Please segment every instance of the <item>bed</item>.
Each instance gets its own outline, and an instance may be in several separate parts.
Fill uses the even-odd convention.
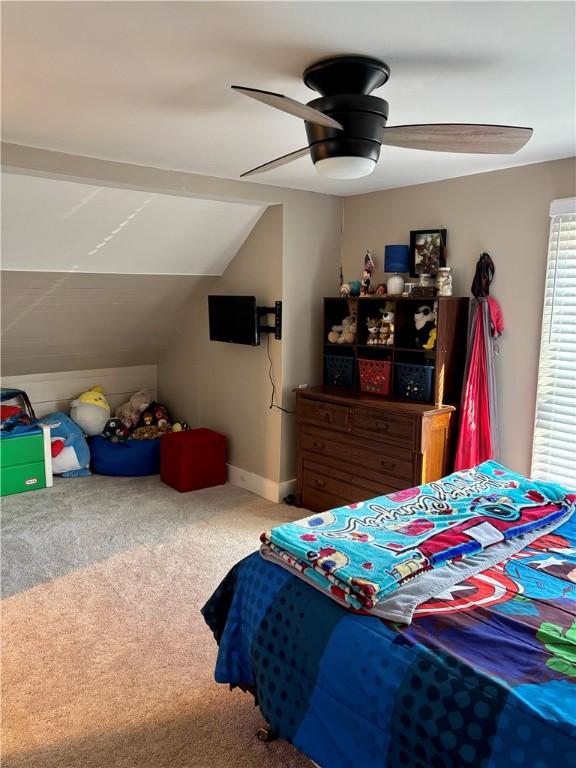
[[[505,565],[497,565],[456,585],[419,606],[411,626],[349,611],[283,568],[254,553],[233,567],[202,611],[219,645],[215,680],[252,691],[269,726],[324,768],[449,768],[576,767],[576,521],[574,517],[511,557]]]

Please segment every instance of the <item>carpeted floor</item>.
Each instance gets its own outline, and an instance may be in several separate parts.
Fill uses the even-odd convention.
[[[268,502],[231,485],[180,495],[155,478],[91,478],[57,481],[54,488],[5,498],[2,507],[3,719],[2,768],[307,768],[312,764],[286,742],[261,743],[254,733],[263,720],[251,697],[212,682],[216,645],[198,610],[232,564],[258,546],[258,535],[264,528],[298,516],[298,510]]]

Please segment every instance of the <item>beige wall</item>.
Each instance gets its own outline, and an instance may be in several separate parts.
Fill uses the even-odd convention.
[[[281,424],[280,411],[268,409],[271,391],[266,350],[266,336],[262,335],[262,344],[258,347],[210,342],[208,326],[208,294],[255,295],[259,305],[271,305],[282,296],[282,206],[272,206],[264,214],[234,259],[221,277],[208,280],[186,309],[181,332],[176,334],[159,367],[159,396],[178,416],[194,426],[204,426],[227,434],[229,446],[229,463],[265,478],[278,482],[280,478]],[[270,346],[275,381],[280,395],[282,389],[282,343],[271,337]]]
[[[468,296],[478,255],[484,250],[491,254],[496,266],[496,275],[491,294],[501,303],[507,330],[500,342],[500,355],[497,361],[497,372],[501,430],[501,460],[512,468],[527,473],[530,467],[544,282],[549,226],[549,205],[552,200],[576,195],[576,159],[570,158],[556,161],[346,198],[342,255],[345,279],[360,279],[365,249],[371,248],[380,268],[375,275],[375,281],[381,281],[384,245],[394,243],[408,243],[410,230],[443,227],[448,230],[448,263],[455,273],[455,293]]]

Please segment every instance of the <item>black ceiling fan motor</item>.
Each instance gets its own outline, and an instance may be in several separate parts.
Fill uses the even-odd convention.
[[[313,99],[308,105],[338,121],[343,127],[343,131],[306,121],[305,126],[312,159],[314,163],[325,158],[341,156],[362,156],[377,162],[379,157],[383,131],[386,125],[389,106],[387,101],[368,94],[388,81],[390,70],[385,63],[374,58],[358,56],[341,56],[323,60],[309,67],[304,73],[304,81],[307,86],[321,93],[321,98]]]
[[[440,123],[387,126],[389,106],[386,100],[371,95],[372,91],[384,85],[390,77],[390,69],[386,63],[374,57],[358,55],[345,55],[325,58],[309,66],[303,73],[304,84],[321,95],[305,104],[278,93],[232,84],[234,90],[274,108],[304,120],[308,142],[306,146],[283,155],[243,173],[242,178],[275,169],[309,154],[319,173],[334,178],[358,178],[371,172],[379,158],[381,145],[439,152],[486,154],[512,154],[523,148],[534,132],[530,127],[472,123]],[[318,163],[321,161],[340,157],[365,158],[375,163],[347,164],[348,175],[340,175],[344,166],[340,163]]]
[[[304,83],[310,88],[325,96],[347,93],[368,95],[373,91],[386,83],[390,75],[390,68],[382,61],[372,57],[353,55],[345,55],[323,59],[311,65],[304,71],[303,76]]]

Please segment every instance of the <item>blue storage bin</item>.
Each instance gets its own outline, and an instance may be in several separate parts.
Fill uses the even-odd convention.
[[[433,397],[434,365],[426,365],[396,362],[395,367],[395,391],[398,396],[415,400],[426,402],[431,401]]]
[[[354,358],[341,356],[325,355],[324,359],[325,363],[325,382],[327,385],[347,387],[353,387],[355,374],[355,362]]]
[[[98,474],[114,476],[143,476],[159,474],[160,470],[160,438],[148,440],[128,440],[123,443],[114,443],[101,436],[96,436],[91,439],[90,444],[93,471]]]

